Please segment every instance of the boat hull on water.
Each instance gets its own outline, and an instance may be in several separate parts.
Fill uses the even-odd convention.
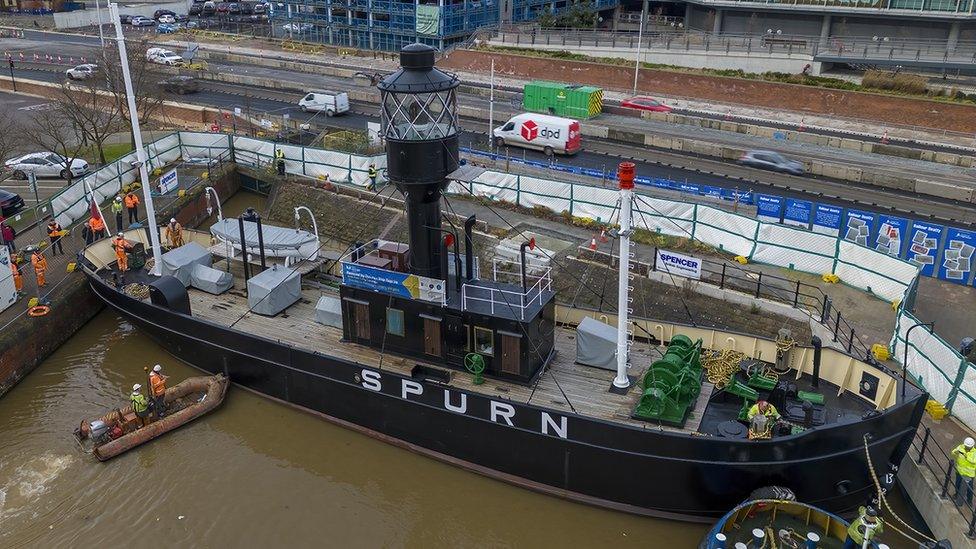
[[[213,410],[221,404],[229,384],[228,378],[221,374],[216,375],[192,377],[166,390],[165,401],[170,413],[164,417],[115,439],[92,447],[91,452],[100,461],[106,461],[182,426]],[[86,429],[95,420],[100,420],[109,425],[120,422],[122,417],[131,412],[131,406],[126,406],[112,411],[100,417],[87,420],[76,430],[75,435],[83,445],[91,440],[83,434],[90,432],[90,428]],[[189,399],[189,403],[176,409],[172,409],[176,403]]]
[[[222,373],[241,387],[321,415],[331,421],[385,441],[497,479],[553,495],[637,514],[696,521],[711,521],[724,514],[758,486],[787,486],[803,500],[834,512],[853,510],[869,498],[875,487],[866,462],[864,439],[867,435],[871,459],[879,472],[897,467],[909,447],[926,402],[921,393],[869,417],[771,441],[743,441],[657,430],[650,424],[643,429],[485,395],[300,348],[230,328],[128,296],[86,269],[92,289],[108,304],[178,358],[208,373]]]

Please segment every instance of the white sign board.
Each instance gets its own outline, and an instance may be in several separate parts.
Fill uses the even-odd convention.
[[[11,267],[11,261],[8,250],[6,246],[0,246],[0,311],[4,310],[15,303],[17,299],[17,293]]]
[[[380,123],[376,122],[367,122],[367,126],[368,138],[370,145],[380,145],[382,141],[380,133],[381,129]]]
[[[655,260],[655,270],[669,274],[697,280],[701,278],[702,261],[694,257],[667,250],[658,249]]]
[[[165,194],[175,190],[178,186],[178,177],[177,170],[174,168],[160,177],[159,184],[159,191],[161,194]]]

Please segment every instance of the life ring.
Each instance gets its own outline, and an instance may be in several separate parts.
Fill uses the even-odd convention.
[[[32,317],[38,317],[47,315],[50,311],[50,307],[46,305],[38,305],[28,309],[28,315]]]

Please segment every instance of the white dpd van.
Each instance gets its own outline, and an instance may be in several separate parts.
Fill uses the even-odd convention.
[[[315,91],[309,93],[298,102],[299,106],[303,112],[313,111],[318,112],[324,111],[329,117],[349,111],[349,102],[347,93],[343,92],[323,91]]]
[[[523,113],[513,117],[505,124],[493,130],[493,137],[496,147],[515,146],[535,149],[544,151],[546,155],[561,154],[573,155],[581,149],[581,138],[580,123],[576,120],[535,113]]]

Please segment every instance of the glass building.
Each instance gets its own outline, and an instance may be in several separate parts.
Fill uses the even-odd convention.
[[[335,0],[302,0],[279,4],[270,16],[277,36],[357,48],[396,51],[410,43],[419,42],[443,49],[465,40],[477,29],[501,24],[531,21],[547,10],[560,11],[571,5],[569,0]],[[620,0],[591,0],[589,4],[596,11],[609,10],[617,7]]]

